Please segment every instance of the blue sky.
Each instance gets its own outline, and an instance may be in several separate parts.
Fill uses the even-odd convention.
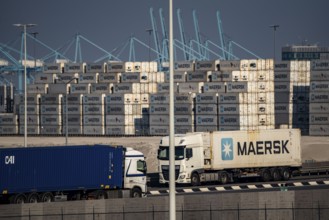
[[[169,1],[157,0],[110,0],[96,0],[92,1],[64,0],[49,1],[41,0],[9,0],[2,2],[0,17],[0,42],[14,46],[19,48],[19,40],[20,30],[11,24],[16,23],[35,23],[39,25],[28,32],[38,32],[37,38],[51,47],[58,48],[74,38],[77,32],[106,50],[111,51],[115,48],[121,49],[132,35],[147,44],[150,42],[154,48],[153,35],[151,40],[146,29],[151,29],[151,22],[149,10],[153,6],[159,33],[161,37],[161,29],[158,10],[163,7],[167,29],[169,29],[168,20],[168,12]],[[201,0],[173,0],[175,9],[174,26],[174,37],[180,39],[176,14],[177,7],[181,9],[185,32],[187,40],[196,39],[193,24],[192,9],[196,10],[198,18],[200,31],[203,39],[207,39],[219,45],[219,37],[216,16],[217,9],[221,12],[222,25],[225,34],[238,43],[263,58],[273,58],[273,30],[268,25],[277,24],[281,25],[276,33],[276,50],[277,58],[281,58],[280,53],[282,46],[305,43],[323,46],[329,46],[329,30],[328,26],[329,16],[328,10],[329,6],[329,0],[317,0],[313,1],[305,0],[270,0],[266,1],[262,0]],[[102,53],[82,44],[83,61],[92,61],[100,57]],[[37,57],[42,57],[48,52],[40,46],[34,46],[32,42],[28,42],[28,50],[30,54],[35,53]],[[136,60],[148,60],[148,50],[136,45]],[[237,48],[233,48],[233,52],[240,58],[247,58],[251,57]],[[125,49],[120,58],[124,60],[128,59],[129,48]],[[151,59],[155,59],[155,55],[151,53]]]

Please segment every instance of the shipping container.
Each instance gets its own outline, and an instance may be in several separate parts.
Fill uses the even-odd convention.
[[[41,108],[40,114],[43,115],[58,115],[62,113],[62,105],[58,104],[41,104],[40,108]]]
[[[87,63],[86,66],[86,73],[104,73],[105,71],[105,64],[103,63]]]
[[[226,86],[224,82],[205,82],[203,88],[203,92],[206,93],[225,93],[226,91]]]
[[[64,66],[64,73],[83,73],[87,72],[85,70],[86,64],[84,63],[65,63]]]
[[[43,65],[42,72],[45,73],[50,74],[48,73],[52,74],[56,74],[59,73],[57,74],[63,73],[64,69],[64,63],[44,63]]]
[[[70,90],[69,87],[70,89],[70,84],[49,84],[48,90],[48,94],[53,94],[51,95],[60,94],[68,94]]]
[[[38,124],[28,124],[27,127],[27,134],[30,135],[39,135],[40,133],[40,125]],[[19,134],[24,134],[25,130],[25,126],[24,125],[20,125],[19,128]]]
[[[84,127],[87,126],[96,126],[94,127],[101,126],[99,127],[104,126],[104,115],[98,114],[100,115],[83,115],[83,122]]]
[[[105,94],[85,94],[83,97],[83,104],[87,104],[89,105],[93,104],[98,105],[104,105],[105,101]]]
[[[80,84],[71,84],[70,87],[70,94],[90,94],[91,89],[91,85],[90,83],[86,83],[82,84],[78,83]]]
[[[169,83],[158,83],[157,86],[157,93],[164,93],[169,94],[170,90],[170,88]],[[179,89],[178,83],[174,83],[174,93],[177,93],[178,91],[178,87]]]
[[[118,84],[113,84],[113,93],[140,93],[140,83],[120,83]]]
[[[218,71],[219,69],[219,60],[214,60],[212,61],[196,61],[195,64],[195,71]]]
[[[17,125],[18,123],[18,116],[16,114],[10,113],[0,113],[0,125]]]
[[[197,94],[196,95],[196,103],[199,104],[217,104],[218,102],[218,93],[199,93]]]
[[[91,86],[91,94],[106,94],[104,95],[112,93],[113,88],[113,84],[111,83],[92,83]]]
[[[52,90],[48,87],[55,85],[53,84],[30,84],[28,85],[27,86],[27,92],[30,94],[47,94],[49,90],[49,94],[51,91]]]
[[[211,75],[210,77],[212,82],[226,82],[239,80],[238,76],[234,75],[237,77],[235,78],[233,78],[233,73],[236,71],[231,72],[223,71],[211,71]]]
[[[68,84],[66,83],[74,84],[78,83],[79,75],[78,73],[64,73],[62,74],[57,74],[55,79],[55,83],[58,84]]]
[[[220,60],[219,66],[219,70],[222,71],[227,71],[231,72],[236,70],[240,70],[240,60]]]
[[[60,105],[62,103],[63,95],[61,94],[43,94],[45,95],[41,95],[41,105],[51,104]]]
[[[79,77],[79,84],[82,83],[82,84],[91,83],[98,83],[98,73],[86,73],[84,74],[80,74]]]
[[[194,61],[177,61],[176,63],[175,61],[174,67],[174,71],[177,72],[181,72],[194,71]]]
[[[202,93],[203,89],[203,87],[204,83],[202,82],[189,82],[191,83],[185,82],[187,83],[179,83],[178,88],[178,92],[181,93]]]
[[[34,74],[34,83],[37,84],[53,84],[55,82],[56,74],[42,73],[38,73]]]
[[[120,83],[121,77],[121,73],[102,73],[104,74],[99,74],[99,83]]]
[[[47,125],[42,125],[40,129],[40,134],[43,135],[61,135],[62,133],[62,125],[53,125],[45,124]]]
[[[44,126],[45,127],[49,125],[62,125],[62,116],[61,114],[57,115],[45,115],[41,114],[40,117],[40,122],[41,126]]]
[[[83,134],[86,135],[104,135],[105,133],[105,129],[104,125],[84,125],[83,128]]]
[[[210,81],[210,77],[211,75],[209,71],[209,73],[206,71],[200,72],[202,71],[197,71],[199,72],[187,72],[186,81],[187,82],[208,82]]]
[[[0,134],[3,135],[14,135],[18,134],[18,125],[7,125],[1,124],[0,127]]]
[[[312,60],[311,66],[311,70],[329,70],[329,60]]]
[[[173,79],[174,83],[179,83],[188,81],[186,79],[186,72],[174,72]],[[169,83],[170,79],[169,76],[170,78],[170,74],[171,73],[167,72],[165,74],[165,81],[163,82]]]
[[[106,72],[111,73],[118,73],[125,72],[125,64],[124,62],[116,61],[110,61],[107,63]]]

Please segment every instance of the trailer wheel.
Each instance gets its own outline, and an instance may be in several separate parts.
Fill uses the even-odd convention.
[[[15,204],[22,204],[26,203],[26,196],[23,194],[18,194],[14,196],[10,199],[10,203]]]
[[[194,186],[199,186],[200,184],[200,178],[198,173],[194,172],[193,174],[192,172],[191,181],[191,185]]]
[[[276,181],[277,181],[281,180],[281,176],[279,170],[277,168],[273,168],[271,171],[271,175],[273,180]]]
[[[96,192],[96,199],[99,200],[107,199],[107,194],[104,190],[100,190]]]
[[[142,197],[142,192],[138,187],[137,189],[136,187],[132,189],[131,192],[131,197],[134,198],[138,198]]]
[[[271,174],[269,169],[265,168],[266,169],[262,169],[261,174],[262,180],[265,182],[267,182],[271,180]]]
[[[43,193],[41,197],[41,202],[45,203],[49,202],[53,202],[54,201],[54,197],[52,193],[50,192],[45,192],[47,193]]]
[[[30,203],[38,203],[39,201],[39,195],[36,193],[32,193],[28,195],[27,202]]]
[[[283,180],[289,180],[291,177],[291,172],[289,168],[283,168],[281,171],[281,173]]]
[[[228,173],[224,171],[220,171],[222,172],[219,172],[219,181],[223,184],[227,184],[228,182]]]

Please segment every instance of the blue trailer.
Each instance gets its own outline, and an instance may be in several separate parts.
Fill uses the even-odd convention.
[[[70,200],[87,199],[93,198],[98,199],[108,198],[111,190],[119,190],[128,189],[134,197],[142,196],[146,191],[146,165],[143,154],[130,148],[118,147],[103,145],[81,145],[79,146],[59,146],[16,148],[6,148],[0,149],[0,196],[3,200],[16,203],[51,202],[57,198]]]

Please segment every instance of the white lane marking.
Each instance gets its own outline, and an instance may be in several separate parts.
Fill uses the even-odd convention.
[[[192,193],[194,191],[191,189],[184,189],[184,192],[188,193]]]
[[[200,191],[204,192],[208,192],[211,191],[207,188],[200,188]]]
[[[296,182],[292,184],[294,184],[294,186],[302,186],[304,185],[300,182]]]
[[[313,186],[315,185],[317,185],[319,184],[314,181],[313,181],[308,183]]]
[[[247,187],[250,189],[257,189],[256,185],[248,185]]]
[[[216,190],[220,191],[224,191],[226,189],[223,187],[216,187]]]
[[[274,188],[269,184],[263,184],[263,187],[266,188]]]
[[[231,185],[232,189],[236,190],[240,190],[242,188],[239,186],[232,186]]]

